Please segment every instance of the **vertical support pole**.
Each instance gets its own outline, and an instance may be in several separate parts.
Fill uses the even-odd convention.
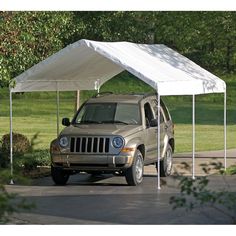
[[[192,95],[192,179],[195,179],[195,95]]]
[[[79,109],[80,105],[80,90],[77,90],[77,94],[76,107],[76,111]]]
[[[10,103],[10,161],[11,177],[10,184],[14,184],[13,177],[13,134],[12,119],[12,91],[10,87],[9,87]]]
[[[59,96],[58,83],[56,84],[57,92],[56,90],[57,100],[57,138],[59,134]]]
[[[98,95],[100,92],[100,81],[101,80],[97,79],[94,84],[94,89],[97,90]]]
[[[160,146],[161,148],[160,141],[160,97],[159,92],[157,97],[158,99],[158,107],[157,122],[158,126],[157,124],[157,140],[158,146],[157,144],[158,152],[157,168],[157,169],[158,177],[157,175],[158,179],[157,181],[158,189],[159,190],[161,189],[160,182]]]
[[[226,110],[227,104],[226,90],[225,88],[224,97],[224,167],[226,171],[227,165],[227,154],[226,149],[227,151],[227,113],[226,115],[227,108]]]

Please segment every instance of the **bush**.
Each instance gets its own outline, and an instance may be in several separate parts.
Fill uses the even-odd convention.
[[[235,193],[229,191],[225,189],[218,191],[211,190],[209,187],[209,181],[207,176],[201,176],[195,179],[189,177],[185,177],[179,176],[180,181],[179,185],[180,189],[180,195],[171,197],[169,203],[172,204],[174,210],[178,208],[183,208],[187,211],[191,211],[195,209],[210,207],[220,212],[225,217],[229,217],[232,223],[236,225],[236,211],[235,213],[236,205],[236,200]],[[204,174],[209,174],[211,169],[218,170],[221,175],[224,178],[225,172],[223,169],[223,166],[221,162],[215,163],[214,162],[209,165],[205,164],[202,165],[202,170],[206,173]],[[187,170],[191,167],[186,163],[182,163]],[[235,170],[235,167],[234,167],[229,170]],[[235,174],[235,172],[232,173],[229,171],[230,174]],[[226,180],[224,179],[225,182],[227,184]]]
[[[0,168],[7,168],[9,164],[9,158],[7,154],[3,153],[0,151]]]
[[[17,133],[13,133],[13,153],[18,155],[22,155],[30,150],[30,142],[28,138],[25,135]],[[10,134],[4,134],[1,141],[2,145],[2,152],[5,153],[10,153]]]
[[[22,167],[25,171],[29,171],[37,169],[38,166],[49,166],[50,164],[50,154],[48,150],[34,150],[34,146],[38,144],[37,140],[38,136],[38,133],[35,134],[30,141],[27,137],[21,134],[13,133],[13,143],[14,165],[14,169],[22,169]],[[0,167],[6,168],[9,167],[9,163],[10,141],[10,136],[9,134],[5,134],[2,138],[2,139],[0,143]]]
[[[18,157],[17,164],[19,166],[23,166],[24,168],[24,170],[28,171],[36,169],[39,166],[49,166],[50,164],[50,154],[48,150],[36,150],[31,153],[27,153],[22,156],[19,159]]]

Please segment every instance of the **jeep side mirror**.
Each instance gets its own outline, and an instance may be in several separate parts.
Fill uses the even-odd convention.
[[[150,127],[156,127],[157,125],[157,119],[152,119],[150,123]]]
[[[69,118],[63,118],[62,121],[62,125],[65,126],[69,126],[70,125],[70,121]]]

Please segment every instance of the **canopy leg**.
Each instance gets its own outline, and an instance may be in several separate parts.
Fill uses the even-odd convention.
[[[56,92],[57,94],[57,137],[59,134],[59,94],[58,87]]]
[[[157,187],[159,191],[161,189],[160,182],[160,145],[161,147],[160,142],[160,97],[159,92],[157,97],[158,99],[158,105],[157,109],[158,107],[157,118],[157,143],[158,153],[157,168],[157,175],[158,179],[157,180],[157,185],[158,185]]]
[[[193,95],[192,98],[192,179],[195,179],[195,95]]]
[[[14,184],[13,177],[13,135],[12,120],[12,92],[10,87],[9,91],[10,95],[9,93],[10,97],[10,161],[11,177],[10,184]]]
[[[224,167],[226,171],[227,165],[227,151],[226,153],[227,147],[227,118],[226,109],[227,103],[226,105],[227,101],[226,95],[226,91],[225,89],[224,96]]]

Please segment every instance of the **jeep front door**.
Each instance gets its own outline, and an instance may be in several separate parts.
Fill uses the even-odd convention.
[[[151,163],[156,158],[157,144],[157,127],[151,127],[151,122],[154,118],[154,112],[149,102],[146,102],[144,105],[144,111],[146,127],[145,131],[146,149],[146,154],[145,163]]]
[[[161,149],[160,152],[162,155],[163,151],[163,150],[165,146],[165,141],[167,130],[166,132],[167,126],[165,117],[162,106],[161,104],[160,115],[160,145]],[[158,107],[157,109],[158,103],[156,99],[154,99],[151,101],[151,105],[154,111],[155,116],[154,114],[155,119],[157,119]],[[156,154],[155,158],[157,159],[157,148],[156,150]],[[157,135],[156,137],[156,146],[157,144]],[[161,102],[162,104],[162,101]]]

